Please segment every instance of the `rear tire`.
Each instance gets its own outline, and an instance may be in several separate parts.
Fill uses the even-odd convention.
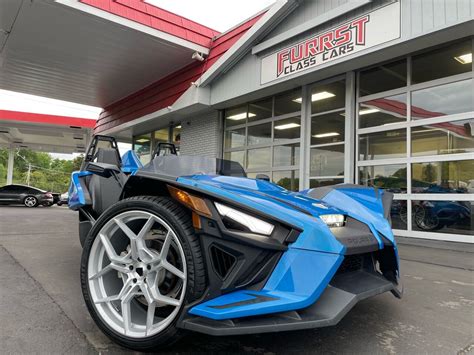
[[[26,196],[23,202],[26,207],[30,208],[37,207],[38,205],[38,199],[36,197],[32,196]]]
[[[81,283],[84,299],[91,316],[102,331],[115,342],[125,347],[141,351],[149,351],[172,345],[181,337],[182,331],[176,326],[186,304],[198,299],[203,293],[206,285],[205,271],[199,241],[195,234],[189,211],[169,198],[148,196],[140,196],[123,200],[110,207],[102,214],[86,237],[81,262]],[[120,295],[126,287],[130,287],[121,300],[103,301]],[[137,240],[142,236],[144,245],[132,240],[127,233],[135,233]],[[147,293],[148,297],[135,295],[134,287],[139,288],[143,294]],[[176,286],[169,288],[174,292],[165,293],[164,283]],[[103,260],[108,259],[110,252],[117,263],[110,261],[108,265]],[[111,272],[103,270],[113,264]],[[109,294],[105,290],[109,289],[115,290]],[[153,291],[159,294],[155,300]],[[113,251],[106,251],[112,245]],[[161,301],[160,296],[166,297]],[[173,264],[172,266],[159,266]]]

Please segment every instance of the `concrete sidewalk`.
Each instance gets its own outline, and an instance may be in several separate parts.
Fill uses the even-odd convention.
[[[388,293],[361,302],[335,327],[283,333],[230,337],[212,337],[193,333],[163,353],[202,352],[208,353],[223,352],[274,353],[318,353],[449,354],[466,354],[474,351],[474,302],[473,253],[410,245],[402,242],[400,246],[401,269],[405,290],[404,298],[400,301]],[[46,353],[114,353],[128,352],[109,341],[97,328],[90,318],[83,302],[79,282],[79,263],[81,252],[77,234],[77,215],[64,207],[27,209],[22,207],[0,207],[0,258],[2,265],[0,272],[0,348],[2,353],[23,353],[27,352]]]

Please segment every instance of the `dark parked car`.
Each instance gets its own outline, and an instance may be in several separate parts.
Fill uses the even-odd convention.
[[[47,192],[33,187],[21,185],[7,185],[0,188],[0,204],[23,204],[27,207],[36,207],[40,205],[49,206],[53,205],[53,196],[51,192]]]

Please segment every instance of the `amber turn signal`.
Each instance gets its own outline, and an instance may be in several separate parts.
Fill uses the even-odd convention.
[[[212,216],[211,212],[203,199],[184,191],[172,186],[168,185],[168,189],[172,198],[176,200],[192,210],[198,214],[210,217]]]

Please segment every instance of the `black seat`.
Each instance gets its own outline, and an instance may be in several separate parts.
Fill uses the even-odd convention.
[[[118,201],[122,192],[122,187],[126,179],[126,175],[123,173],[118,174],[118,182],[114,177],[106,178],[96,175],[92,175],[87,182],[92,201],[92,209],[99,215],[110,206]],[[102,148],[98,148],[95,161],[99,163],[105,163],[115,165],[121,167],[120,157],[115,149]]]

